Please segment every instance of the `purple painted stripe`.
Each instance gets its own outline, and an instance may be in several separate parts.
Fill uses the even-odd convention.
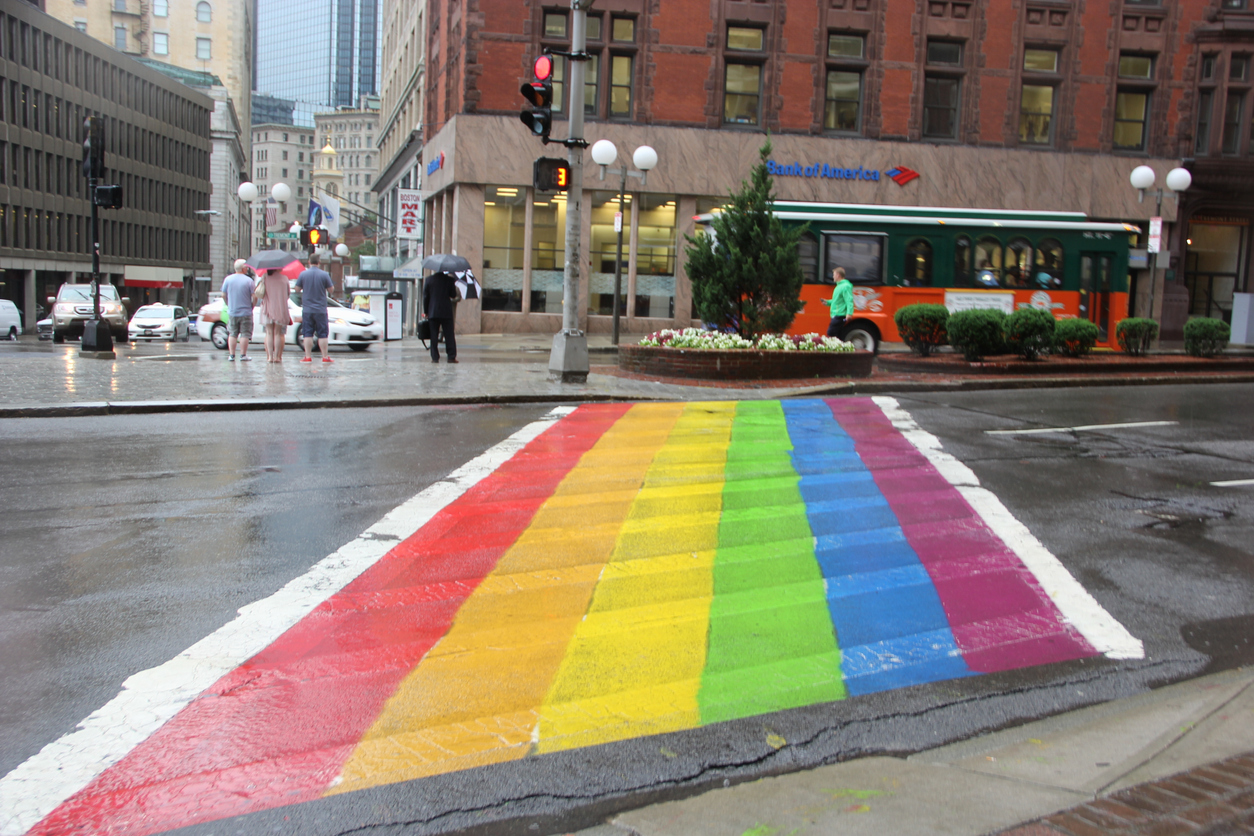
[[[1014,552],[994,534],[964,498],[896,428],[870,399],[831,399],[826,401],[894,512],[909,543],[933,581],[965,661],[973,671],[990,672],[1098,655],[1086,640],[1065,622],[1061,613]]]

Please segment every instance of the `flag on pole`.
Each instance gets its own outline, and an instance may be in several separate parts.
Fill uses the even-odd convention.
[[[269,197],[265,210],[265,224],[267,228],[276,225],[277,221],[277,202],[273,197]]]
[[[321,226],[323,219],[323,211],[321,206],[315,199],[311,198],[309,203],[307,220],[306,225],[312,227]]]
[[[338,238],[340,234],[340,205],[338,200],[324,193],[321,197],[323,220],[322,224],[332,238]]]

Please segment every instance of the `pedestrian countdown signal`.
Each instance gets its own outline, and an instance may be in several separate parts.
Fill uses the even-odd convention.
[[[533,186],[536,191],[566,191],[569,186],[570,169],[568,163],[562,160],[553,158],[540,158],[535,161],[533,171]]]

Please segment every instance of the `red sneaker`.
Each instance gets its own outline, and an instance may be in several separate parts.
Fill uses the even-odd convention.
[[[328,357],[323,357],[322,360],[323,363],[329,363],[334,362],[332,358]]]
[[[311,363],[312,359],[308,357],[305,357],[300,360],[301,363]]]

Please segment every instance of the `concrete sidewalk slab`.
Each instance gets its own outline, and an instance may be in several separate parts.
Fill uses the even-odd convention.
[[[618,815],[606,826],[581,832],[580,836],[607,836],[615,832],[637,836],[842,833],[985,834],[1038,819],[1122,790],[1135,795],[1135,785],[1187,771],[1254,749],[1254,668],[1223,672],[986,735],[904,758],[874,757],[735,786]]]

